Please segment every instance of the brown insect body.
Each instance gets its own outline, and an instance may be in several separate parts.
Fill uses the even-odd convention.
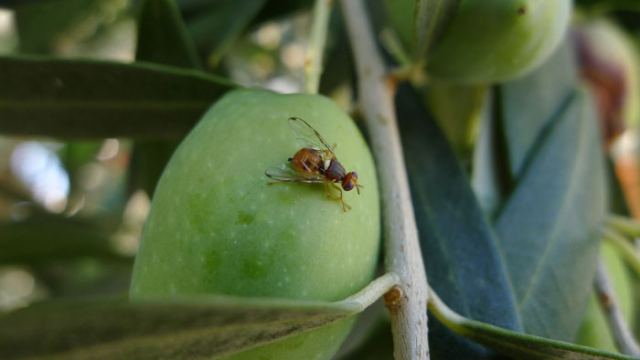
[[[303,148],[298,150],[294,156],[290,158],[291,164],[294,170],[298,172],[321,173],[325,162],[323,151],[311,148]]]
[[[299,140],[314,146],[306,146],[297,151],[289,160],[293,173],[287,173],[286,169],[279,168],[267,169],[265,175],[277,182],[325,183],[328,197],[339,200],[345,212],[350,207],[343,201],[342,190],[350,191],[355,187],[359,194],[361,185],[358,184],[358,176],[356,172],[347,172],[343,166],[337,159],[333,150],[316,130],[303,119],[293,117],[288,120]],[[339,191],[339,197],[331,196],[329,184]],[[340,184],[340,187],[335,184]]]
[[[359,193],[357,185],[357,173],[353,172],[347,173],[343,166],[331,153],[313,148],[303,148],[298,151],[290,160],[294,170],[301,173],[307,173],[324,175],[326,179],[334,183],[340,183],[342,187],[345,191],[351,191],[355,186]]]

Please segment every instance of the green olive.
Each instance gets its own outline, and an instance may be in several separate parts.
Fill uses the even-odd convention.
[[[333,301],[342,299],[362,289],[372,278],[378,255],[380,228],[379,200],[374,164],[366,143],[352,120],[331,101],[319,95],[284,95],[258,90],[237,90],[225,96],[213,106],[177,149],[158,183],[135,264],[130,294],[132,299],[207,294]],[[352,209],[344,212],[337,200],[328,198],[323,184],[275,183],[265,176],[265,169],[288,165],[288,161],[302,146],[289,126],[289,117],[301,117],[318,130],[331,145],[335,144],[337,157],[347,171],[358,171],[361,193],[343,191],[345,201]],[[331,358],[350,328],[350,320],[238,355],[237,359],[253,358],[270,359]]]
[[[547,59],[565,36],[569,23],[572,6],[572,0],[460,0],[458,6],[451,10],[442,12],[447,19],[438,21],[443,23],[425,54],[419,54],[426,63],[427,74],[432,78],[457,83],[488,83],[504,81],[526,74]],[[428,6],[421,3],[425,0],[400,0],[396,5],[393,0],[388,7],[391,21],[403,42],[416,42],[418,31],[415,16],[418,6]]]

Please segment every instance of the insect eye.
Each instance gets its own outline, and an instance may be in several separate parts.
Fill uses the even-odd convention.
[[[343,189],[346,191],[351,191],[353,188],[353,183],[349,181],[350,182],[347,182],[343,183]]]

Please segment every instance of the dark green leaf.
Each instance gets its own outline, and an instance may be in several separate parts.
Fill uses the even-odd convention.
[[[511,287],[496,239],[477,203],[466,176],[450,146],[430,115],[421,106],[421,99],[411,90],[406,87],[400,87],[396,99],[397,110],[421,243],[430,284],[452,307],[466,316],[516,330],[521,329]],[[453,346],[450,338],[444,340],[443,329],[430,327],[430,331],[433,354],[444,353],[451,356],[451,351],[462,351],[462,346]]]
[[[566,359],[587,360],[610,359],[629,360],[634,358],[627,356],[608,352],[564,342],[516,332],[463,317],[447,307],[437,296],[434,292],[430,292],[429,311],[450,329],[461,335],[478,342],[503,354],[508,355],[516,359]]]
[[[173,0],[146,0],[142,9],[138,29],[138,41],[136,53],[136,60],[196,69],[201,67],[196,50],[183,22],[180,14]],[[134,145],[128,173],[130,192],[143,188],[151,197],[157,182],[173,152],[178,145],[178,141],[137,141]]]
[[[206,50],[210,55],[210,59],[214,64],[218,62],[230,46],[249,25],[253,19],[264,5],[267,0],[217,0],[200,12],[188,22],[188,28],[192,35],[198,48]]]
[[[0,264],[36,264],[50,261],[75,259],[83,257],[95,257],[99,258],[121,260],[126,258],[114,250],[109,238],[110,234],[101,227],[91,222],[63,217],[63,216],[39,213],[22,221],[16,221],[0,223]]]
[[[546,136],[535,146],[536,150],[523,172],[515,190],[504,206],[496,222],[496,230],[514,289],[517,305],[525,332],[561,340],[573,340],[583,315],[593,279],[601,228],[605,215],[607,204],[604,165],[596,116],[590,97],[585,91],[578,91],[543,132]],[[505,116],[504,122],[521,120]]]
[[[611,157],[607,157],[606,166],[608,183],[609,187],[610,200],[610,204],[609,208],[610,212],[619,215],[626,216],[630,216],[630,211],[629,206],[625,198],[625,195],[620,181],[616,173],[615,165],[613,160]]]
[[[135,145],[131,157],[130,169],[128,174],[129,178],[129,193],[142,188],[151,198],[153,194],[157,183],[167,163],[178,145],[178,141],[138,141]]]
[[[510,172],[506,158],[507,154],[502,123],[498,117],[494,115],[498,98],[493,90],[489,95],[480,121],[478,134],[474,148],[472,172],[472,186],[482,209],[490,220],[494,219],[501,207],[507,194],[512,186]]]
[[[0,57],[0,119],[0,133],[19,135],[38,135],[86,138],[123,136],[149,139],[182,137],[191,128],[212,102],[233,86],[229,82],[196,71],[184,70],[172,67],[147,64],[126,64],[100,61],[58,60],[18,57]]]
[[[138,25],[138,41],[136,51],[136,60],[187,68],[200,68],[200,62],[196,50],[179,12],[173,0],[145,0]]]
[[[0,317],[0,357],[6,360],[25,357],[79,359],[152,359],[163,358],[180,359],[209,358],[236,353],[250,348],[300,334],[323,326],[341,325],[337,321],[350,317],[362,311],[396,283],[393,277],[385,276],[373,282],[359,293],[342,301],[332,303],[324,302],[308,302],[277,299],[252,299],[217,296],[176,297],[170,301],[149,300],[132,302],[121,301],[85,301],[63,302],[34,306]]]

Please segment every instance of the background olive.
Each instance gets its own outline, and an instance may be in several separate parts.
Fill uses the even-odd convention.
[[[556,48],[564,36],[568,27],[572,6],[572,0],[461,0],[457,6],[443,12],[444,20],[439,20],[442,24],[425,54],[418,54],[424,58],[428,75],[439,80],[461,83],[485,83],[505,81],[525,74],[543,62]],[[387,1],[389,17],[400,38],[412,51],[416,51],[416,8],[420,1],[404,0],[400,1]]]
[[[220,294],[253,297],[268,297],[333,301],[343,299],[364,287],[372,278],[379,247],[379,203],[374,165],[366,144],[352,120],[328,99],[315,95],[283,95],[257,90],[238,90],[227,95],[212,107],[176,151],[158,184],[135,265],[131,288],[131,298],[156,297],[191,294]],[[323,185],[288,183],[270,185],[264,170],[285,163],[300,147],[288,123],[288,117],[301,117],[314,126],[328,141],[337,145],[336,154],[347,170],[356,170],[364,188],[359,196],[354,191],[345,193],[345,200],[353,209],[344,213],[337,201],[327,199]],[[331,357],[348,330],[348,322],[334,325],[332,330],[323,329],[254,351],[269,359],[300,358],[301,354],[318,354],[319,358]],[[301,343],[314,348],[305,350]]]

